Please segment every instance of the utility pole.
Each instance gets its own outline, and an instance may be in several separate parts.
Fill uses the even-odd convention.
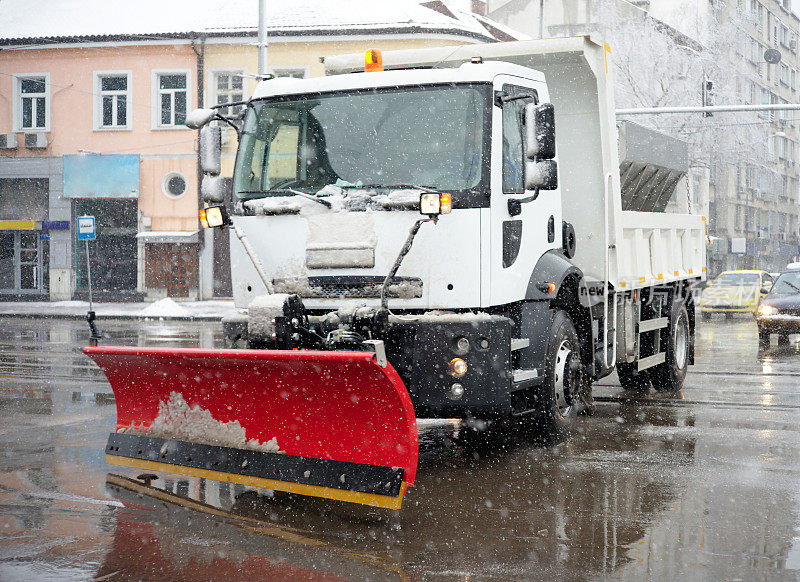
[[[267,0],[259,0],[259,13],[258,36],[258,74],[262,78],[268,74],[267,51],[268,44],[266,23],[267,13]]]
[[[539,25],[538,38],[541,39],[543,38],[543,27],[544,5],[544,0],[540,0],[539,5]]]

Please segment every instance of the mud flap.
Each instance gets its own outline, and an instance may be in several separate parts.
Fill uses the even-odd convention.
[[[96,362],[108,378],[115,395],[117,410],[117,432],[110,435],[105,454],[109,463],[207,478],[382,507],[399,508],[406,488],[414,483],[418,454],[418,439],[415,414],[407,390],[391,364],[379,367],[374,353],[264,350],[221,350],[124,347],[88,347],[83,350]],[[187,413],[180,418],[199,427],[162,422],[166,411],[178,401]],[[230,429],[244,431],[241,443],[230,443]],[[269,441],[284,454],[267,452]]]

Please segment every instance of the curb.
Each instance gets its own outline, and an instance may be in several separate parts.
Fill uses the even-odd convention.
[[[183,321],[220,321],[224,316],[223,314],[205,315],[204,314],[181,316],[164,316],[133,314],[110,314],[106,315],[96,313],[96,317],[95,321],[108,320],[136,320],[145,321],[160,320]],[[67,313],[62,314],[50,313],[20,313],[0,312],[0,318],[54,319],[86,320],[86,313],[81,314]]]

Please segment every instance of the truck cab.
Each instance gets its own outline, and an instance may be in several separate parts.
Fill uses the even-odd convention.
[[[234,177],[234,219],[258,249],[266,271],[273,274],[276,292],[299,293],[308,309],[330,310],[356,304],[377,305],[380,286],[418,215],[419,192],[432,189],[450,193],[453,212],[419,231],[414,248],[403,261],[391,291],[393,309],[475,309],[507,304],[525,295],[532,271],[543,252],[561,247],[561,201],[558,190],[540,193],[525,187],[525,105],[548,103],[547,86],[541,73],[518,65],[496,62],[468,62],[455,69],[419,69],[355,74],[308,79],[276,79],[263,82],[253,96],[244,121]],[[234,244],[232,262],[235,301],[242,309],[266,290],[240,245]]]

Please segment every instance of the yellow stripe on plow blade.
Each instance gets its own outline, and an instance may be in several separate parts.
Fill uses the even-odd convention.
[[[399,495],[393,497],[299,483],[295,483],[264,478],[158,462],[106,454],[106,461],[111,464],[147,470],[178,474],[271,489],[291,493],[348,502],[389,509],[400,509],[407,487],[406,483],[402,482]]]

